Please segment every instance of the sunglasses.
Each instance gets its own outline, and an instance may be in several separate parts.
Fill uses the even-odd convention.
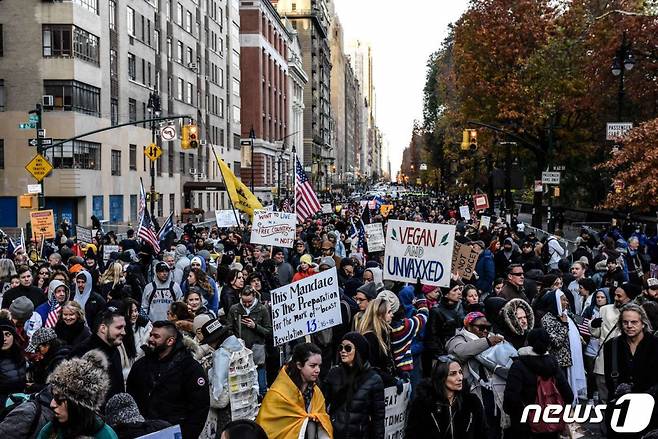
[[[353,349],[353,346],[351,345],[347,345],[341,344],[339,347],[339,352],[351,353]]]
[[[514,273],[510,273],[510,275],[517,276],[524,276],[524,273],[516,273],[512,272]]]

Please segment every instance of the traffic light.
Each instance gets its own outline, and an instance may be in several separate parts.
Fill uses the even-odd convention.
[[[199,144],[198,135],[198,127],[193,124],[187,124],[182,126],[182,131],[181,148],[183,149],[198,148]]]
[[[461,145],[461,151],[475,151],[477,148],[477,130],[473,129],[464,129],[463,132],[463,137]]]

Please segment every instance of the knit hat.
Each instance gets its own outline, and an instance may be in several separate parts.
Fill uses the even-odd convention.
[[[439,288],[440,287],[429,285],[423,285],[422,288],[422,293],[425,295],[431,293]]]
[[[108,361],[106,356],[99,350],[93,350],[86,353],[82,357],[64,361],[58,365],[48,378],[48,383],[53,384],[53,393],[60,394],[73,403],[92,411],[98,411],[104,402],[109,386]]]
[[[391,310],[394,314],[399,309],[400,305],[399,299],[392,291],[388,290],[383,290],[378,294],[377,298],[381,298],[388,301],[391,307]]]
[[[211,320],[212,320],[212,316],[208,313],[203,313],[196,316],[193,321],[193,330],[195,334],[198,330],[202,328],[204,324]]]
[[[14,336],[15,337],[17,333],[16,332],[16,328],[13,322],[10,320],[6,318],[0,318],[0,331],[6,331],[11,332]]]
[[[309,254],[305,254],[300,257],[300,264],[303,263],[305,263],[309,265],[312,265],[312,256]]]
[[[473,245],[478,245],[481,249],[485,249],[486,248],[484,242],[481,240],[477,240],[469,242],[471,243],[469,244]]]
[[[624,282],[621,286],[618,287],[620,288],[625,292],[628,297],[632,300],[639,296],[642,292],[642,290],[640,286],[628,282]]]
[[[325,257],[321,258],[319,265],[319,266],[326,265],[330,268],[334,268],[336,266],[334,258],[329,256],[330,257]]]
[[[25,296],[21,296],[15,299],[14,299],[9,308],[9,310],[13,318],[19,321],[27,321],[32,315],[34,311],[34,305],[31,300]]]
[[[471,312],[466,315],[463,322],[465,327],[469,325],[477,319],[486,318],[486,316],[481,312],[477,311],[475,312]]]
[[[35,353],[39,345],[47,343],[53,340],[57,339],[57,335],[55,331],[52,327],[42,327],[35,331],[25,351],[28,353]]]
[[[343,336],[342,340],[346,340],[350,342],[355,346],[356,350],[359,354],[363,363],[369,361],[370,351],[369,344],[363,335],[357,332],[348,332]]]
[[[457,280],[451,279],[450,282],[449,287],[442,287],[440,288],[442,295],[447,295],[451,290],[457,286],[464,286],[464,284],[461,280]]]
[[[105,421],[112,427],[128,424],[139,423],[146,421],[140,413],[136,403],[132,396],[127,393],[118,393],[110,398],[105,407]]]
[[[357,287],[356,293],[360,292],[364,294],[368,300],[372,300],[376,298],[377,296],[377,287],[375,283],[374,282],[370,282],[364,284],[358,288]]]

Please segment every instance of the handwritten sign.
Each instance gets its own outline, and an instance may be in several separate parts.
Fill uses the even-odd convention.
[[[288,342],[320,331],[341,324],[342,322],[336,267],[330,269],[277,289],[271,291],[274,346],[278,346]]]
[[[467,206],[460,206],[459,210],[460,212],[461,217],[465,220],[468,221],[471,219],[469,207]]]
[[[457,272],[461,275],[463,279],[470,280],[473,276],[476,264],[479,256],[479,252],[474,251],[471,246],[461,244],[456,242],[453,250],[452,261],[452,271]]]
[[[278,212],[258,209],[254,211],[254,216],[250,242],[254,244],[272,245],[274,246],[292,248],[295,240],[296,222],[296,216],[294,213],[282,212]]]
[[[476,211],[480,211],[488,209],[490,207],[487,194],[477,194],[473,195],[474,206]]]
[[[487,230],[490,226],[491,224],[491,218],[490,216],[482,215],[480,219],[480,227],[487,227]]]
[[[138,439],[181,439],[181,429],[179,425],[175,425],[170,427],[145,435],[139,437]]]
[[[235,212],[232,210],[216,210],[215,213],[216,218],[217,226],[221,228],[224,227],[238,227],[238,225]]]
[[[55,237],[54,215],[53,210],[42,210],[40,211],[30,211],[30,217],[32,234],[32,238],[38,241],[42,239],[54,239]]]
[[[91,243],[92,241],[92,231],[91,229],[76,225],[76,237],[78,242],[81,243]]]
[[[405,435],[407,407],[410,399],[411,387],[410,383],[405,383],[401,394],[397,394],[396,386],[385,388],[385,439],[403,439]]]
[[[111,253],[116,252],[118,253],[120,248],[119,245],[111,245],[105,244],[107,245],[103,245],[103,259],[106,263],[109,260]]]
[[[385,247],[385,243],[383,230],[382,223],[373,223],[369,224],[365,224],[365,228],[366,238],[367,243],[369,252],[374,252],[383,251]]]
[[[332,207],[330,203],[324,203],[321,205],[322,209],[322,213],[325,214],[330,214],[333,212]]]
[[[456,226],[452,225],[439,224],[394,220],[389,220],[386,237],[384,268],[384,279],[415,283],[419,277],[423,284],[445,287],[449,286]]]

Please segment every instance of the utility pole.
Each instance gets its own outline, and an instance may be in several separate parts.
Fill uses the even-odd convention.
[[[156,198],[155,185],[155,161],[151,159],[150,164],[150,212],[153,217],[157,216],[155,212],[155,202]],[[150,92],[149,99],[147,106],[148,111],[152,113],[156,117],[160,117],[160,97],[154,92]],[[152,120],[150,123],[152,137],[151,138],[151,143],[155,145],[156,139],[156,131],[157,127],[156,122]]]
[[[42,107],[41,103],[37,103],[35,109],[29,112],[29,114],[35,114],[37,118],[36,121],[36,130],[37,150],[37,154],[42,155],[44,151],[43,149],[42,120]],[[44,184],[43,179],[40,182],[40,187],[41,189],[38,195],[38,206],[39,210],[45,209],[45,203]]]

